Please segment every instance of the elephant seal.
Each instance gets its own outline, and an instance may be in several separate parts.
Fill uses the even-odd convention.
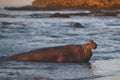
[[[78,22],[69,21],[68,23],[71,27],[76,28],[84,28],[84,26],[83,26]]]
[[[90,49],[96,49],[97,45],[93,40],[89,40],[89,42],[84,44],[78,45],[77,44],[75,45],[72,44],[63,46],[52,47],[42,48],[35,50],[34,50],[27,52],[23,52],[25,53],[18,54],[8,57],[8,59],[13,60],[17,60],[30,61],[34,61],[49,62],[88,62],[92,55],[92,50]]]

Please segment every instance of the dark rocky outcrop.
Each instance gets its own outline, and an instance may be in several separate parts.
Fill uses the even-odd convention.
[[[51,18],[52,17],[58,17],[65,18],[69,18],[70,17],[69,14],[65,14],[56,13],[52,14]]]
[[[28,10],[26,11],[32,10],[36,10],[34,11],[39,10],[41,10],[41,8],[37,7],[30,5],[32,6],[28,6],[16,7],[6,7],[3,9],[10,10]]]
[[[40,7],[38,8],[43,7],[41,8],[45,7],[49,9],[54,8],[52,9],[57,8],[57,9],[72,8],[98,8],[111,9],[120,8],[120,0],[36,0],[34,1],[33,1],[32,5],[35,7]]]
[[[73,9],[71,10],[80,9],[91,9],[89,10],[93,9],[91,10],[96,9],[96,10],[99,9],[120,9],[120,0],[35,0],[31,3],[33,4],[31,5],[20,7],[5,7],[5,9],[10,10],[60,10]]]

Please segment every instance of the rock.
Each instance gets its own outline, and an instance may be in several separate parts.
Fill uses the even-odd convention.
[[[118,0],[49,0],[51,1],[47,0],[34,0],[32,3],[33,6],[38,7],[54,8],[59,8],[57,9],[64,8],[74,8],[72,9],[77,8],[77,9],[82,8],[92,8],[90,9],[97,8],[107,8],[111,9],[112,8],[119,8],[120,10],[120,1]]]
[[[97,16],[117,16],[118,13],[116,12],[106,12],[98,11],[94,11],[90,13],[92,14],[90,15]]]
[[[19,7],[6,7],[3,9],[10,10],[36,10],[34,11],[43,10],[60,10],[73,9],[71,10],[78,9],[91,9],[89,10],[98,9],[111,9],[109,10],[114,9],[112,10],[116,9],[120,9],[120,1],[118,0],[34,0],[32,3],[32,5],[30,5]]]
[[[90,59],[92,55],[92,49],[96,49],[97,45],[93,40],[89,40],[89,42],[84,44],[78,45],[73,44],[62,46],[52,47],[42,48],[34,50],[31,51],[18,54],[8,57],[8,59],[13,60],[17,60],[30,61],[34,61],[49,62],[88,62]]]
[[[41,8],[32,6],[33,5],[29,5],[27,6],[15,7],[4,7],[4,9],[9,10],[17,10],[15,11],[19,10],[18,11],[22,10],[27,11],[25,10],[29,11],[34,10],[32,11],[36,10],[35,11],[41,10]]]
[[[10,10],[38,10],[36,11],[41,10],[56,10],[71,9],[92,9],[90,10],[97,9],[111,9],[109,10],[114,9],[112,10],[116,9],[120,9],[120,1],[118,0],[34,0],[32,3],[32,5],[23,6],[21,7],[6,7],[3,9]]]
[[[69,15],[65,14],[56,13],[52,14],[51,18],[52,17],[56,17],[65,18],[69,18]]]

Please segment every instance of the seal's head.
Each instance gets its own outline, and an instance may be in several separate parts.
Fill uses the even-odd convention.
[[[73,21],[69,21],[68,23],[69,25],[73,25],[74,22]]]
[[[91,49],[96,49],[97,48],[97,44],[92,40],[89,40],[89,43],[88,41],[87,46]]]

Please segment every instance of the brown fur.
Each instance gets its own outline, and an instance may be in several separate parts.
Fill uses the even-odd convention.
[[[84,28],[84,26],[82,26],[79,22],[75,22],[69,21],[68,23],[70,27],[77,28]]]
[[[52,62],[88,62],[92,55],[91,50],[91,49],[95,49],[97,47],[96,43],[92,40],[89,40],[89,43],[78,45],[69,45],[63,46],[53,47],[43,48],[27,52],[19,54],[14,55],[9,57],[9,59],[13,60],[17,60],[32,61],[37,61]]]

